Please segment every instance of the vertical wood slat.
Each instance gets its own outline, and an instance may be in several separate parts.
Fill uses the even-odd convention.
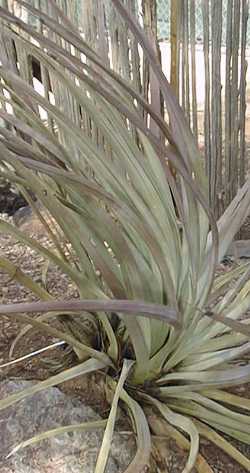
[[[96,33],[95,13],[95,2],[92,3],[90,0],[85,0],[82,5],[81,24],[84,34],[84,39],[90,46],[95,47]],[[87,136],[92,137],[92,126],[90,117],[84,109],[81,110],[82,118],[82,125],[85,132]]]
[[[0,22],[0,56],[2,63],[5,59],[6,63],[8,60],[8,54],[4,39],[3,33],[4,29],[4,26],[2,22]],[[7,128],[7,129],[11,129],[11,125],[7,122],[0,118],[0,124]],[[6,104],[5,100],[0,100],[0,110],[1,108],[5,111],[7,111]],[[7,0],[2,0],[2,2],[1,6],[4,8],[8,9],[8,4]],[[0,81],[0,92],[3,96],[4,94],[4,88],[2,83]],[[16,67],[16,64],[12,65]]]
[[[125,79],[129,80],[130,78],[130,71],[129,56],[128,35],[128,26],[121,19],[118,15],[119,19],[118,25],[119,45],[118,43],[119,51],[120,73]]]
[[[232,123],[231,116],[231,86],[232,88],[231,79],[232,81],[231,72],[232,50],[232,40],[233,0],[228,0],[227,16],[226,37],[226,58],[225,81],[225,130],[224,134],[225,138],[225,148],[224,152],[225,156],[225,181],[224,185],[225,191],[225,201],[224,205],[227,205],[230,201],[230,184],[232,180],[232,168],[231,145],[231,138],[232,132],[231,127]]]
[[[128,27],[125,25],[113,4],[112,3],[110,8],[109,25],[109,31],[111,46],[111,58],[112,68],[123,77],[127,79],[130,78],[129,50],[128,39]]]
[[[189,125],[190,123],[190,83],[189,60],[189,0],[183,0],[182,4],[181,15],[181,67],[181,104],[187,118]]]
[[[157,40],[157,15],[156,0],[143,0],[143,2],[145,29],[147,35],[151,43],[160,62],[160,51],[159,46]],[[154,109],[156,113],[163,113],[160,90],[159,86],[158,81],[156,77],[151,68],[149,68],[149,90],[150,92],[149,97],[152,108]],[[160,135],[159,128],[151,118],[149,125],[151,130],[155,135],[159,137]]]
[[[246,82],[247,62],[245,58],[246,56],[247,27],[249,10],[249,4],[248,0],[242,0],[241,21],[241,53],[240,80],[240,99],[239,122],[240,143],[239,162],[239,186],[243,185],[245,181],[246,165],[246,151],[245,134],[246,112]]]
[[[120,70],[122,77],[129,81],[131,78],[131,70],[130,59],[129,54],[130,56],[129,32],[129,29],[126,23],[122,21],[118,14],[119,20],[118,24],[119,48]],[[136,131],[134,126],[130,122],[129,128],[134,139],[136,139]]]
[[[128,28],[128,36],[127,41],[128,39],[129,57],[129,69],[130,75],[129,79],[131,80],[134,87],[136,91],[142,94],[142,88],[141,65],[141,61],[139,53],[139,47],[138,42],[135,37],[133,33]],[[127,0],[127,6],[130,12],[138,22],[139,14],[137,4],[137,0]],[[139,143],[139,139],[136,127],[131,126],[131,131],[136,142]],[[140,105],[138,105],[138,111],[143,119],[143,107]]]
[[[249,13],[249,0],[242,0],[241,14],[240,49],[240,79],[239,92],[240,96],[239,111],[239,155],[238,178],[238,187],[240,187],[244,184],[249,171],[248,165],[246,157],[246,137],[245,135],[246,127],[246,77],[248,64],[246,60],[247,33],[247,29]],[[249,238],[249,224],[250,218],[248,217],[245,223],[241,229],[238,236],[239,239]]]
[[[136,90],[141,91],[142,93],[140,60],[138,44],[134,36],[122,19],[111,1],[109,12],[109,21],[108,19],[110,42],[112,68],[124,78],[128,81],[131,81],[134,85]],[[134,16],[138,18],[138,14],[136,6],[136,0],[126,0],[125,5]],[[137,140],[138,136],[135,127],[130,123],[128,126],[134,139]],[[131,100],[128,94],[127,99]],[[125,118],[123,122],[126,122]]]
[[[109,52],[108,39],[106,33],[106,21],[105,6],[105,2],[99,0],[97,3],[97,13],[98,35],[98,46],[97,50],[105,65],[108,66],[109,64]]]
[[[131,65],[132,81],[135,88],[139,93],[142,93],[142,81],[140,63],[139,47],[138,42],[135,37],[130,31],[129,33],[130,42],[131,56]],[[138,19],[138,12],[136,2],[137,4],[136,0],[129,0],[129,7],[134,17]],[[142,115],[143,109],[140,105],[138,108]]]
[[[181,5],[179,0],[174,1],[176,2],[171,1],[171,7],[170,20],[171,24],[170,39],[171,57],[170,74],[170,82],[173,89],[177,98],[179,99],[179,76],[180,70],[179,66],[180,50],[180,24],[181,14],[180,16],[181,9]]]
[[[196,78],[196,30],[195,23],[196,19],[195,8],[195,0],[190,0],[190,35],[191,57],[191,76],[192,84],[191,82],[192,92],[192,130],[195,137],[198,142],[198,135],[197,112],[197,101]]]
[[[118,15],[112,3],[110,8],[109,23],[109,31],[111,46],[111,58],[112,68],[119,73],[120,72],[119,57],[119,41],[118,20]]]
[[[21,75],[20,74],[17,63],[18,62],[17,51],[17,46],[16,42],[12,39],[8,33],[8,29],[6,29],[4,25],[1,25],[0,36],[0,56],[2,64],[4,65],[17,75]],[[26,141],[30,142],[30,137],[19,131],[16,132],[22,136]],[[25,98],[31,109],[35,111],[32,101],[26,96]],[[16,116],[20,118],[20,112],[16,112]],[[22,93],[20,96],[22,97]]]
[[[237,191],[238,177],[238,154],[239,146],[238,142],[239,134],[239,107],[238,76],[238,65],[239,43],[240,19],[240,0],[234,0],[233,19],[232,44],[232,74],[231,105],[232,109],[231,116],[232,123],[231,127],[232,131],[232,174],[231,201],[235,195]]]
[[[95,49],[102,59],[103,63],[108,66],[109,64],[109,51],[108,42],[106,34],[106,24],[105,7],[105,3],[103,0],[99,0],[95,2],[95,19],[94,17],[95,37],[92,39],[95,43]],[[100,130],[96,127],[94,123],[92,123],[92,134],[94,138],[95,143],[99,146],[104,150],[105,146],[105,141],[103,135]]]
[[[219,213],[219,201],[217,197],[221,195],[221,179],[222,177],[220,172],[221,168],[222,152],[222,118],[221,95],[221,49],[222,27],[222,0],[212,0],[211,24],[212,28],[211,32],[212,36],[212,85],[211,108],[211,115],[212,119],[211,126],[212,137],[211,156],[211,173],[209,185],[211,190],[211,200],[210,204],[217,217]]]
[[[181,74],[180,72],[181,80],[181,104],[184,111],[186,111],[186,91],[185,70],[185,24],[184,3],[182,4],[181,15],[181,29],[180,33],[181,43]],[[186,1],[188,0],[184,0],[182,1]]]
[[[180,64],[180,49],[181,45],[182,21],[182,5],[181,0],[176,0],[175,2],[171,1],[170,10],[170,21],[171,23],[170,40],[171,55],[170,62],[170,82],[171,86],[174,91],[179,102],[180,100],[180,71],[181,73]],[[174,176],[177,174],[172,164],[169,162],[168,164],[172,174]],[[171,123],[168,124],[171,126]]]
[[[50,92],[51,86],[49,74],[48,69],[42,64],[40,64],[41,72],[41,79],[44,89],[44,94],[46,99],[49,100],[50,98]],[[48,127],[52,133],[53,131],[54,133],[54,122],[52,118],[53,117],[48,116]],[[49,8],[48,5],[48,1],[45,2],[43,2],[44,6],[43,10],[44,9],[45,13],[48,13]],[[43,34],[44,26],[43,28],[43,24],[40,20],[38,28],[40,33]],[[39,0],[39,2],[38,9],[39,7],[42,11],[42,4],[41,0]]]
[[[209,2],[206,0],[202,0],[202,9],[203,25],[204,37],[203,50],[204,56],[205,78],[205,96],[204,119],[204,134],[205,156],[205,162],[207,174],[210,182],[211,178],[211,111],[210,96],[211,80],[210,73],[211,75],[210,61],[209,57],[210,57],[210,13]],[[209,199],[211,203],[211,188],[209,185]]]
[[[185,79],[185,107],[186,115],[189,123],[190,125],[190,78],[189,57],[189,0],[184,0],[184,6],[183,4],[184,12],[184,23],[183,21],[184,29],[184,43],[183,47],[184,47]]]
[[[142,78],[142,85],[143,95],[146,100],[148,100],[149,94],[149,86],[150,80],[149,76],[150,76],[149,68],[149,64],[148,60],[146,56],[143,51],[142,56],[142,71],[143,69]],[[146,0],[142,0],[142,9],[143,21],[143,25],[146,30],[147,27],[147,23],[146,14],[147,16]],[[144,119],[147,125],[148,119],[148,115],[145,110],[144,113]]]
[[[102,1],[98,2],[97,0],[86,0],[83,4],[83,9],[82,13],[83,23],[82,23],[84,34],[85,41],[90,44],[93,49],[100,53],[104,53],[106,55],[103,58],[104,63],[107,63],[108,57],[108,51],[106,41],[105,37],[105,45],[103,46],[101,45],[99,35],[99,29],[103,30],[104,26],[99,24],[102,21],[106,21],[100,19],[101,11],[104,15],[103,3]],[[103,149],[103,137],[96,125],[85,110],[82,111],[85,132],[90,136],[95,144],[100,145]],[[97,70],[99,73],[99,68],[95,65],[91,64],[92,68]]]
[[[54,74],[50,72],[49,76],[53,94],[55,99],[55,103],[57,107],[61,108],[72,122],[78,127],[80,127],[81,120],[79,106],[76,100],[71,93],[68,87]],[[58,123],[56,123],[59,139],[70,152],[69,156],[74,156],[74,159],[79,158],[79,151],[76,145],[72,141],[68,132]],[[65,16],[69,15],[70,22],[74,22],[75,18],[70,16],[75,10],[75,2],[78,0],[72,0],[71,8],[68,11],[67,4],[64,0],[60,0],[57,5],[62,11]],[[49,37],[61,47],[70,50],[70,44],[49,30],[48,33]],[[59,17],[57,9],[53,8],[50,1],[48,7],[48,13],[57,21],[59,21]],[[67,74],[74,82],[74,75],[68,72]]]

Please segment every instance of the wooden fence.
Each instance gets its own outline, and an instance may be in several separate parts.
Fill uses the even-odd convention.
[[[205,79],[204,83],[205,91],[204,107],[197,108],[197,84],[199,80],[197,73],[197,53],[195,27],[195,0],[172,1],[176,14],[172,18],[172,36],[178,44],[175,54],[176,58],[172,58],[172,68],[180,81],[179,93],[181,103],[194,134],[198,137],[198,131],[204,135],[204,141],[205,163],[209,180],[210,198],[210,205],[218,216],[225,208],[235,195],[238,189],[245,181],[248,170],[245,134],[246,112],[246,75],[247,71],[246,50],[246,37],[249,5],[247,0],[227,0],[226,29],[226,45],[222,48],[222,0],[202,1],[203,25],[203,54]],[[203,117],[203,124],[199,118]]]
[[[210,204],[216,215],[219,216],[245,181],[248,170],[248,145],[245,135],[246,113],[246,76],[247,72],[246,49],[246,38],[249,4],[248,0],[228,0],[226,22],[226,46],[222,48],[222,0],[202,0],[203,30],[202,60],[204,71],[204,104],[197,106],[197,89],[200,80],[198,63],[202,54],[197,55],[196,33],[195,29],[196,0],[172,0],[171,5],[171,57],[170,80],[184,110],[191,128],[204,151],[204,161],[209,181],[209,192]],[[85,0],[80,2],[76,0],[58,0],[57,3],[72,20],[77,23],[85,38],[98,52],[106,64],[111,63],[113,68],[125,78],[131,80],[135,88],[158,110],[164,114],[164,104],[157,83],[149,66],[135,39],[117,13],[110,0]],[[40,75],[47,97],[52,89],[56,99],[64,108],[69,107],[70,112],[77,122],[83,120],[86,132],[101,143],[102,139],[84,110],[80,111],[74,105],[68,91],[62,88],[57,80],[49,78],[46,70],[42,67]],[[157,37],[157,0],[123,0],[127,7],[144,27],[154,46],[159,60],[161,62],[161,50]],[[31,81],[29,60],[23,56],[21,48],[16,43],[15,54],[22,65],[18,72]],[[34,5],[51,14],[51,2],[47,0],[32,0]],[[2,0],[2,5],[13,9],[15,4],[14,0]],[[29,14],[29,21],[38,28],[44,27],[37,23],[35,17]],[[153,121],[150,125],[152,131],[159,133]],[[11,46],[9,42],[7,56],[11,57]],[[54,125],[50,119],[49,125],[52,129]],[[26,15],[22,7],[20,15]],[[4,29],[0,37],[4,40]],[[132,133],[136,136],[135,130],[131,129]],[[146,121],[148,117],[142,112]]]
[[[245,130],[246,122],[247,93],[246,80],[247,75],[246,42],[249,4],[248,0],[227,0],[225,19],[225,0],[205,0],[201,1],[202,14],[203,42],[197,48],[196,33],[196,0],[172,0],[170,4],[171,16],[171,31],[170,38],[171,54],[170,81],[184,110],[191,128],[204,154],[204,161],[209,181],[209,194],[210,204],[217,217],[223,212],[245,181],[249,171],[249,144],[246,140]],[[92,36],[88,38],[98,49],[105,44],[104,37],[110,37],[110,57],[114,68],[125,77],[132,79],[136,88],[143,93],[146,99],[151,101],[158,110],[163,107],[159,91],[146,61],[139,51],[136,43],[108,0],[85,0],[83,8],[88,9],[88,14],[82,14],[88,24],[83,25],[83,31],[92,31]],[[142,0],[140,13],[136,0],[125,0],[127,6],[142,23],[155,46],[156,53],[161,61],[160,47],[157,38],[157,1]],[[199,71],[204,68],[204,102],[197,105],[197,89],[200,85]],[[108,44],[105,50],[101,52],[108,62]],[[222,40],[222,31],[225,38],[225,46]],[[202,56],[198,51],[202,49]],[[95,31],[93,25],[97,26]]]

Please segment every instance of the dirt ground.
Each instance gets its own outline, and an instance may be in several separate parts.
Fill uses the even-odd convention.
[[[14,240],[11,236],[0,234],[0,255],[3,256],[13,263],[34,279],[37,283],[42,284],[42,274],[44,267],[44,259],[37,253],[33,250]],[[53,366],[50,366],[50,360],[62,357],[62,352],[66,348],[62,346],[48,351],[44,355],[39,355],[8,367],[0,369],[0,379],[7,377],[21,377],[27,379],[44,379],[50,374],[54,374]],[[0,269],[0,300],[2,304],[10,303],[15,303],[36,300],[36,297],[29,291],[6,273]],[[77,292],[71,281],[54,266],[48,269],[46,280],[46,287],[50,294],[59,299],[71,299],[77,297]],[[0,319],[0,365],[9,361],[9,352],[13,342],[25,324],[11,317],[3,316]],[[16,359],[31,352],[55,343],[57,340],[32,329],[27,337],[21,339],[17,342],[14,353],[12,358]],[[68,382],[67,388],[74,389],[78,392],[81,388],[75,383]],[[49,245],[47,237],[40,234],[38,237],[40,243]]]
[[[33,251],[16,241],[12,237],[0,234],[0,255],[7,258],[40,283],[44,263],[42,258]],[[14,365],[0,369],[0,379],[19,377],[23,379],[32,379],[41,380],[53,374],[53,367],[47,362],[61,358],[63,347],[46,352],[46,363],[41,355]],[[78,395],[102,415],[107,414],[108,407],[102,396],[95,391],[95,384],[82,379],[64,383],[60,388],[65,392]],[[214,473],[243,473],[245,470],[233,461],[222,452],[205,440],[201,440],[201,452],[208,460]],[[19,302],[34,300],[34,296],[13,279],[0,270],[0,297],[1,303]],[[9,360],[9,351],[12,344],[23,325],[10,317],[0,317],[0,365]],[[59,272],[57,268],[52,267],[48,269],[47,282],[47,287],[50,293],[59,298],[69,299],[77,296],[76,290],[67,277]],[[29,336],[17,343],[14,355],[15,358],[53,343],[55,340],[40,333],[32,331]],[[178,473],[182,471],[182,467],[186,456],[170,441],[168,445],[168,453],[171,449],[171,461],[169,457],[164,465],[157,459],[157,473]],[[250,396],[250,387],[246,385],[238,388],[238,393]],[[250,457],[250,448],[242,444],[237,444],[238,448],[245,454]],[[47,243],[47,238],[40,234],[39,238],[42,243]],[[220,266],[219,271],[228,271],[227,266]]]

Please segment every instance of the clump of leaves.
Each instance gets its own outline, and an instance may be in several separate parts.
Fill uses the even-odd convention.
[[[189,473],[195,464],[199,472],[211,472],[209,465],[199,453],[199,435],[206,436],[250,471],[250,461],[225,439],[223,434],[246,443],[250,441],[249,400],[228,392],[226,388],[248,382],[250,378],[250,365],[241,366],[236,362],[250,350],[248,318],[241,319],[250,305],[249,265],[242,266],[226,274],[215,276],[215,269],[249,211],[250,199],[249,180],[242,188],[221,218],[216,222],[208,207],[207,182],[201,156],[181,110],[157,62],[153,49],[142,31],[119,0],[113,2],[146,54],[160,86],[171,126],[143,98],[130,83],[102,64],[101,58],[89,47],[52,0],[50,2],[54,18],[18,0],[42,21],[44,31],[37,31],[4,9],[0,8],[0,16],[4,22],[0,73],[2,90],[1,102],[10,106],[0,109],[0,115],[9,126],[1,129],[0,154],[1,174],[19,187],[27,197],[27,189],[31,190],[56,223],[55,227],[46,227],[56,250],[48,248],[8,223],[0,221],[1,231],[14,235],[25,244],[33,248],[66,273],[78,289],[79,301],[55,301],[47,291],[20,271],[14,271],[13,264],[1,257],[0,266],[16,277],[36,294],[42,302],[0,306],[0,314],[9,314],[27,324],[67,342],[73,348],[79,359],[78,364],[26,390],[0,401],[1,410],[42,389],[97,370],[101,371],[113,398],[95,471],[100,473],[105,470],[119,399],[127,409],[137,436],[137,454],[125,473],[141,472],[148,463],[151,450],[151,440],[147,414],[149,406],[166,422],[167,432],[181,445],[190,450],[184,472]],[[60,87],[60,104],[40,95],[11,65],[10,44],[39,62],[55,87]],[[142,109],[153,120],[159,131],[156,135],[147,125],[142,114]],[[59,429],[24,442],[19,448],[63,431]],[[39,107],[46,111],[50,127],[46,126],[40,116]],[[46,224],[40,209],[31,202],[42,221]],[[27,315],[35,311],[45,313],[36,318]],[[176,180],[172,176],[168,163],[176,169]],[[55,319],[62,321],[61,329],[52,325]],[[238,283],[228,287],[235,277]],[[27,326],[21,335],[27,334]],[[94,427],[87,424],[83,428]]]

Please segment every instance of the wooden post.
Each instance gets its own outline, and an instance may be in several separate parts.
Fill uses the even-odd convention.
[[[221,193],[221,183],[222,175],[221,171],[222,153],[222,117],[221,94],[221,49],[222,27],[222,0],[212,0],[211,18],[212,36],[212,88],[211,105],[212,117],[211,126],[212,136],[211,159],[211,172],[209,185],[210,187],[210,202],[212,210],[215,212],[217,218],[219,214],[219,207],[220,203],[218,198]]]
[[[180,33],[180,28],[181,10],[180,1],[176,0],[171,2],[171,29],[170,33],[171,55],[170,80],[171,85],[178,99],[179,99],[179,67]]]
[[[196,32],[195,23],[196,18],[195,13],[195,0],[190,0],[190,32],[191,54],[191,69],[192,91],[192,129],[195,137],[198,142],[198,133],[197,112],[197,107],[196,74],[196,39],[195,30]]]
[[[161,63],[161,58],[159,45],[157,41],[157,4],[156,0],[143,0],[142,3],[143,8],[144,26],[146,32],[153,45],[157,56]],[[148,75],[144,76],[147,82],[146,86],[150,91],[150,99],[151,105],[156,112],[156,113],[163,112],[163,104],[161,98],[160,89],[156,78],[152,70],[149,67]],[[159,128],[154,122],[154,121],[150,119],[150,128],[152,132],[156,135],[160,136]]]

